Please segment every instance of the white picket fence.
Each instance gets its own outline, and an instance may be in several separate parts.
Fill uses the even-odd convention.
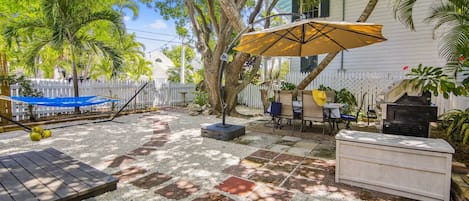
[[[182,92],[185,92],[185,101],[190,102],[194,99],[195,84],[185,84],[173,83],[162,80],[149,81],[149,83],[126,108],[126,110],[143,109],[155,106],[165,106],[181,104],[183,101]],[[79,96],[90,96],[94,95],[107,97],[120,100],[119,102],[113,103],[108,103],[90,106],[80,107],[81,112],[87,112],[110,111],[112,107],[114,111],[119,110],[137,91],[146,81],[134,82],[136,81],[111,81],[107,82],[87,81],[79,82]],[[41,80],[32,80],[33,86],[37,90],[41,91],[44,97],[73,97],[73,86],[71,82],[60,80]],[[39,117],[49,116],[59,114],[73,113],[74,108],[70,107],[57,107],[35,106],[33,110],[35,115]],[[12,115],[15,120],[29,119],[28,113],[27,104],[15,102],[12,102]],[[19,85],[11,85],[11,96],[18,96],[19,92]]]
[[[405,72],[348,72],[326,71],[323,72],[304,89],[307,90],[311,90],[317,88],[321,85],[328,86],[334,89],[338,90],[345,88],[352,92],[357,99],[359,104],[364,101],[363,106],[366,110],[368,106],[372,108],[376,107],[376,100],[378,95],[386,89],[405,78]],[[258,108],[262,108],[260,89],[266,89],[255,85],[248,85],[238,96],[238,103],[246,105],[249,107]],[[443,97],[433,97],[432,102],[438,106],[438,113],[441,114],[455,108],[465,108],[469,107],[467,97],[458,97],[452,96],[448,99],[444,99]],[[296,84],[296,85],[306,77],[307,73],[290,72],[286,77],[284,81]],[[364,100],[360,100],[365,92],[367,93]],[[279,88],[279,85],[274,88]]]

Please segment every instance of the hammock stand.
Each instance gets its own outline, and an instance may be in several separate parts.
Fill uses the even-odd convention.
[[[27,97],[14,96],[10,97],[0,97],[12,101],[22,102],[29,104],[43,106],[66,107],[73,107],[88,106],[110,102],[116,102],[120,100],[110,99],[105,97],[95,96],[70,97],[56,97],[52,98],[44,97]],[[110,119],[102,121],[94,122],[95,123],[113,121],[128,105],[148,84],[148,82],[142,85],[136,93],[125,103],[123,107],[121,107],[119,111],[112,115]],[[33,129],[19,122],[9,118],[0,114],[0,118],[2,118],[23,128],[29,132]]]

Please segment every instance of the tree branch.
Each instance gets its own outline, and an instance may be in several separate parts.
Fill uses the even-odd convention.
[[[219,24],[214,12],[215,8],[214,4],[214,0],[208,0],[208,11],[210,19],[212,22],[212,26],[214,27],[215,31],[215,32],[219,33],[220,29]]]
[[[188,10],[191,21],[193,25],[194,33],[195,33],[198,40],[198,45],[196,46],[199,51],[204,54],[211,54],[211,51],[208,44],[208,40],[206,37],[206,35],[204,35],[196,18],[195,12],[194,10],[195,6],[193,1],[189,0],[185,2],[187,7],[188,7]]]
[[[269,16],[270,16],[273,9],[278,2],[278,0],[273,0],[271,4],[269,6],[266,12],[266,15]],[[265,26],[264,24],[264,28],[269,28],[271,23],[271,18],[267,18],[266,21]]]
[[[250,14],[248,22],[249,24],[253,23],[257,15],[260,11],[263,3],[263,0],[258,0],[254,9],[252,13]]]
[[[221,6],[222,9],[225,14],[237,32],[239,32],[243,30],[246,26],[243,22],[240,13],[234,8],[238,8],[238,6],[231,0],[220,0]]]

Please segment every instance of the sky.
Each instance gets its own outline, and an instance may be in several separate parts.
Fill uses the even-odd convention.
[[[177,36],[175,29],[175,25],[173,21],[165,21],[161,15],[152,9],[143,4],[139,4],[139,14],[137,19],[132,19],[132,13],[129,11],[125,12],[124,21],[126,28],[128,33],[136,33],[136,40],[137,40],[145,45],[145,53],[147,53],[155,50],[162,51],[160,50],[165,47],[170,47],[174,45],[178,45],[181,41],[180,37]]]

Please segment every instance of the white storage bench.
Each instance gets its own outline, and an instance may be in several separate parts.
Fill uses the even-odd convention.
[[[441,139],[435,139],[375,133],[345,130],[341,130],[336,136],[336,171],[335,180],[338,182],[400,196],[420,200],[442,200],[449,201],[450,197],[451,167],[452,154],[454,153],[454,149],[445,141]]]

